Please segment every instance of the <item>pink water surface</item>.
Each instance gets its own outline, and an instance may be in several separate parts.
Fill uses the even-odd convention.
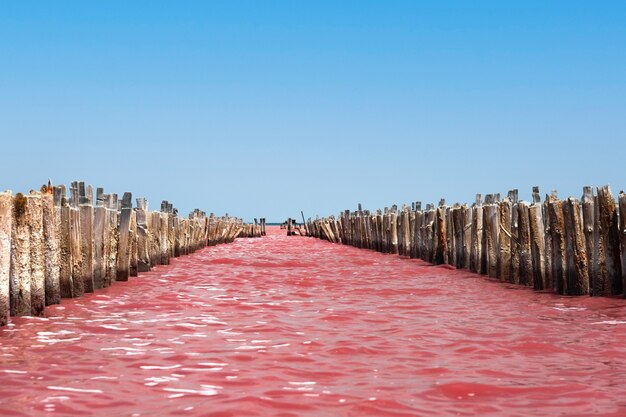
[[[47,308],[45,318],[18,318],[0,332],[0,415],[5,416],[396,416],[591,416],[626,416],[626,301],[619,299],[562,297],[498,283],[467,272],[306,238],[284,236],[282,231],[271,227],[265,239],[241,239],[233,244],[208,248],[105,290]]]

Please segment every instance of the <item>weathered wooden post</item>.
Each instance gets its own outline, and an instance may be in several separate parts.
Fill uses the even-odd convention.
[[[595,198],[593,193],[593,189],[590,185],[583,187],[582,205],[583,219],[583,230],[585,235],[588,271],[590,289],[593,289],[593,279],[596,272],[596,265],[594,260],[595,242],[594,234],[596,221],[595,216]]]
[[[539,187],[533,187],[533,203],[529,208],[529,228],[531,256],[532,261],[533,283],[534,290],[542,290],[550,288],[550,283],[546,282],[545,265],[545,237],[542,213],[542,207],[540,203]]]
[[[494,278],[498,278],[498,250],[499,222],[498,205],[493,202],[493,196],[488,196],[492,198],[488,198],[489,203],[483,207],[483,215],[485,232],[484,236],[486,240],[486,244],[487,272],[486,270],[487,275]]]
[[[129,232],[130,243],[129,247],[130,255],[129,274],[132,278],[138,276],[138,235],[137,214],[136,210],[131,209],[130,224],[130,234]]]
[[[434,227],[434,235],[433,244],[434,242],[433,252],[434,256],[433,257],[432,263],[437,264],[443,264],[445,261],[446,244],[445,225],[445,200],[436,210],[436,219]]]
[[[621,262],[620,258],[618,221],[615,200],[608,185],[597,189],[597,200],[596,215],[597,219],[595,237],[595,241],[596,253],[594,259],[597,263],[597,271],[594,277],[593,282],[592,295],[614,295],[622,293],[622,285]]]
[[[169,265],[170,256],[169,255],[169,229],[168,214],[165,212],[160,212],[159,215],[160,226],[159,227],[160,234],[159,238],[160,246],[160,265]],[[198,237],[199,233],[199,227],[198,222],[196,217],[194,217],[194,222],[196,229],[194,239],[194,251],[198,249],[199,241]]]
[[[452,217],[454,232],[454,243],[455,251],[454,256],[455,260],[454,264],[456,268],[460,269],[463,268],[464,262],[464,238],[463,210],[460,205],[456,204],[452,209]]]
[[[79,209],[80,249],[81,259],[79,272],[80,278],[83,282],[83,286],[84,292],[94,292],[93,264],[94,243],[93,232],[94,231],[93,224],[94,220],[93,203],[93,194],[91,191],[88,195],[84,182],[79,182]]]
[[[104,206],[104,197],[103,188],[97,188],[96,197],[96,205],[94,208],[94,242],[93,265],[93,277],[94,289],[100,289],[104,287],[105,273],[105,247],[106,235],[105,231],[108,229],[106,223],[106,209]]]
[[[619,230],[621,249],[621,261],[622,283],[624,291],[624,297],[626,297],[626,193],[622,190],[619,194],[618,198],[619,210],[619,215],[620,225]]]
[[[567,269],[566,260],[567,262],[565,231],[565,225],[563,203],[555,196],[550,196],[548,202],[549,217],[550,225],[549,231],[551,235],[552,249],[552,278],[554,282],[554,290],[559,294],[563,294],[567,293]]]
[[[589,281],[585,240],[583,232],[583,222],[581,214],[581,208],[577,199],[569,198],[564,206],[565,233],[566,241],[566,261],[567,295],[584,295],[589,293]]]
[[[545,281],[548,288],[554,290],[555,288],[554,281],[552,275],[552,238],[550,228],[550,218],[549,220],[550,211],[548,205],[548,201],[550,196],[546,193],[546,198],[542,204],[544,235],[544,246],[545,250],[544,265]],[[556,198],[556,190],[554,190],[553,194]]]
[[[130,274],[130,225],[132,213],[132,193],[126,192],[122,198],[122,207],[120,211],[119,240],[117,252],[117,270],[116,281],[127,281]]]
[[[452,212],[452,208],[446,205],[444,213],[445,235],[446,245],[445,258],[445,263],[449,265],[456,265],[456,251],[454,237],[455,234],[453,217]]]
[[[161,234],[160,230],[161,222],[159,213],[155,211],[148,212],[150,244],[150,265],[153,267],[161,264],[160,249],[160,238]],[[187,254],[191,253],[192,249],[191,244],[191,220],[187,218]]]
[[[10,290],[11,256],[11,235],[13,219],[13,197],[11,192],[8,191],[4,192],[0,192],[0,326],[5,326],[8,322],[10,307]]]
[[[60,288],[60,251],[57,226],[53,192],[52,186],[46,187],[45,192],[42,196],[43,234],[44,242],[44,256],[45,262],[44,266],[45,282],[45,299],[46,305],[59,304],[61,299]]]
[[[530,226],[530,222],[529,218],[530,214],[530,207],[528,203],[524,201],[518,202],[518,239],[520,247],[519,255],[520,263],[520,267],[519,271],[520,275],[520,285],[531,286],[533,285],[533,267],[531,249]]]
[[[397,206],[393,205],[391,210],[390,217],[390,234],[391,240],[390,245],[391,253],[398,254],[398,245],[397,222]]]
[[[467,206],[467,204],[463,204],[461,208],[462,214],[463,236],[463,261],[462,268],[469,270],[471,261],[472,234],[472,215],[473,213],[472,208]]]
[[[499,266],[500,271],[499,273],[501,282],[511,282],[511,225],[512,217],[511,213],[512,205],[510,199],[506,196],[499,204],[499,225],[500,229],[499,246],[500,261]]]
[[[30,252],[31,295],[31,313],[34,317],[43,315],[45,304],[45,273],[44,266],[45,260],[43,220],[43,206],[41,194],[32,190],[31,193],[27,198],[26,209],[29,214]]]
[[[29,227],[31,213],[27,208],[27,202],[28,198],[19,192],[14,199],[13,216],[11,236],[11,256],[10,279],[11,286],[10,291],[10,306],[11,316],[20,316],[31,315],[31,283],[30,258],[31,254],[30,245],[30,232]]]
[[[54,187],[54,196],[55,212],[60,249],[59,262],[59,274],[60,294],[62,298],[73,298],[73,274],[72,245],[70,211],[71,209],[66,198],[66,189],[64,185]]]
[[[508,197],[511,201],[512,206],[511,211],[511,277],[510,282],[516,284],[520,284],[520,255],[519,232],[518,222],[519,214],[519,200],[518,196],[519,194],[517,189],[513,189],[509,193]]]
[[[144,198],[137,198],[137,205],[136,215],[137,219],[137,272],[148,272],[150,269],[150,239],[148,235],[148,216],[150,214],[146,212],[148,208],[148,201]]]
[[[408,207],[404,206],[402,212],[402,236],[403,240],[402,244],[403,248],[402,256],[410,256],[411,245],[410,224],[410,213]],[[369,228],[369,223],[367,224],[368,236],[370,235]],[[369,248],[369,240],[367,245]]]
[[[471,239],[470,266],[470,271],[478,273],[482,273],[483,270],[481,266],[483,239],[483,214],[482,199],[480,194],[476,194],[476,200],[472,208],[473,213],[472,216]]]
[[[107,217],[105,221],[108,232],[105,232],[105,238],[108,234],[108,238],[105,244],[105,249],[107,262],[106,264],[104,285],[107,287],[111,285],[117,279],[118,259],[119,253],[118,249],[119,245],[118,214],[119,206],[117,194],[114,193],[106,195],[105,202]]]

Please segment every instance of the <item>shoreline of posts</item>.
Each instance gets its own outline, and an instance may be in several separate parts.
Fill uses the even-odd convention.
[[[102,188],[96,189],[95,204],[93,188],[83,182],[74,181],[70,187],[70,198],[66,196],[66,186],[44,185],[40,191],[32,191],[26,195],[19,193],[13,196],[11,191],[0,192],[0,326],[7,325],[10,316],[43,316],[45,306],[59,303],[62,298],[75,298],[111,285],[114,281],[125,281],[141,272],[147,272],[157,265],[168,265],[171,258],[189,254],[204,247],[233,242],[238,237],[261,237],[265,230],[264,219],[261,224],[246,224],[240,219],[228,216],[220,217],[195,209],[187,218],[179,217],[176,209],[167,200],[161,203],[160,211],[148,211],[148,201],[142,198],[136,198],[136,208],[132,207],[132,193],[125,193],[120,200],[116,194],[105,194]]]
[[[336,220],[334,216],[307,221],[308,235],[329,241],[423,260],[433,264],[447,264],[509,283],[531,287],[538,291],[551,291],[561,295],[626,296],[626,194],[621,190],[616,201],[609,186],[594,188],[586,186],[580,200],[570,197],[561,201],[554,190],[541,204],[538,186],[533,188],[532,203],[518,200],[518,190],[512,190],[502,199],[499,194],[487,194],[483,200],[479,193],[473,206],[457,204],[448,207],[443,199],[437,207],[429,203],[423,211],[419,201],[399,209],[395,206],[374,212],[363,210],[360,203],[356,212],[345,210]]]

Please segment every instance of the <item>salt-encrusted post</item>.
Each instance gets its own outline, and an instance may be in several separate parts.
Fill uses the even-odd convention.
[[[80,213],[78,207],[78,188],[72,182],[71,193],[71,201],[69,215],[70,237],[70,249],[72,264],[72,297],[80,297],[85,293],[83,279],[81,273],[82,268],[81,241],[80,218]]]
[[[44,236],[44,256],[45,262],[44,266],[45,284],[45,301],[46,305],[56,304],[60,303],[61,296],[60,293],[60,265],[59,261],[60,255],[60,251],[57,226],[55,211],[53,191],[51,184],[45,187],[45,192],[42,196],[43,234]]]
[[[593,279],[596,269],[596,265],[594,259],[595,243],[594,245],[595,218],[595,198],[593,193],[593,189],[590,185],[583,187],[582,205],[583,223],[583,230],[585,235],[588,270],[589,282],[590,289],[593,289]]]
[[[160,265],[169,265],[169,255],[168,242],[169,244],[168,235],[168,214],[164,212],[159,212],[159,237],[160,247],[159,251],[160,257]],[[197,239],[194,249],[195,251],[197,248]],[[197,238],[197,232],[196,234],[196,240]]]
[[[119,243],[118,220],[118,195],[114,193],[112,194],[106,194],[104,200],[106,209],[106,215],[105,226],[107,230],[105,232],[105,251],[106,257],[104,286],[108,288],[117,278],[118,248]]]
[[[100,289],[104,287],[105,273],[105,247],[106,235],[105,231],[108,229],[106,223],[106,209],[104,206],[104,199],[103,188],[97,188],[96,199],[96,205],[94,208],[94,245],[93,268],[93,273],[94,289]]]
[[[94,250],[93,227],[93,193],[90,186],[86,189],[84,182],[79,182],[79,208],[80,214],[79,218],[80,234],[80,249],[81,257],[80,270],[79,274],[83,282],[84,292],[94,292],[93,267],[93,254]]]
[[[29,228],[30,218],[30,212],[27,208],[27,202],[28,198],[19,192],[14,199],[11,238],[12,243],[11,248],[11,259],[10,280],[11,284],[10,293],[11,300],[10,305],[11,316],[23,316],[31,314],[31,293],[30,248],[30,232]]]
[[[36,316],[43,315],[45,304],[45,272],[44,268],[45,258],[43,235],[43,208],[42,197],[39,192],[31,191],[31,194],[27,198],[26,208],[29,217],[30,249],[31,298],[31,315]]]
[[[0,326],[5,326],[8,322],[10,306],[10,281],[11,259],[11,240],[13,201],[13,197],[11,192],[0,192]]]
[[[60,247],[59,264],[59,274],[60,294],[62,298],[73,298],[73,276],[72,245],[70,211],[71,209],[66,198],[66,189],[64,185],[54,187],[54,194],[55,214],[57,226],[59,247]]]
[[[132,278],[138,276],[138,230],[137,221],[136,210],[132,210],[131,214],[130,229],[130,257],[129,274]]]
[[[542,213],[542,207],[540,203],[539,187],[533,187],[533,203],[529,208],[529,221],[530,245],[532,262],[533,282],[533,286],[535,290],[543,290],[550,288],[550,283],[546,283],[545,264],[545,237]]]
[[[130,269],[130,229],[132,210],[132,194],[129,192],[125,192],[121,202],[121,208],[119,222],[119,236],[117,260],[117,268],[116,281],[128,281]]]

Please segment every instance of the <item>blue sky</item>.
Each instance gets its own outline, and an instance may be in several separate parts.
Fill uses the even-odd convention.
[[[475,193],[505,192],[517,186],[525,199],[536,184],[545,192],[557,187],[561,196],[580,195],[582,186],[611,184],[614,192],[626,186],[626,3],[618,1],[471,1],[360,1],[212,1],[0,2],[0,188],[22,191],[37,187],[48,177],[61,184],[78,178],[111,191],[146,196],[157,209],[162,198],[170,200],[185,213],[194,208],[278,221],[304,210],[306,216],[336,213],[360,202],[370,209],[402,202],[473,201]]]

